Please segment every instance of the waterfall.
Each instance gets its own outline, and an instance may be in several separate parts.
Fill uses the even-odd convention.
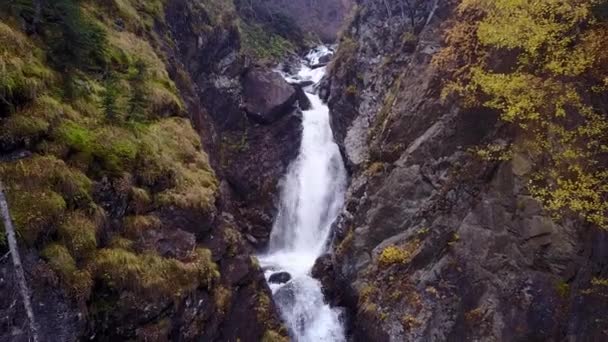
[[[319,282],[311,277],[311,270],[317,258],[325,252],[332,224],[338,216],[343,204],[346,185],[346,174],[342,158],[338,147],[334,141],[329,121],[329,109],[314,92],[314,85],[304,88],[312,108],[303,112],[303,135],[298,158],[289,166],[281,185],[281,200],[271,236],[268,253],[259,257],[268,279],[274,274],[286,272],[292,277],[285,283],[277,284],[269,283],[275,300],[294,340],[300,342],[338,342],[345,341],[344,325],[341,318],[342,314],[340,309],[331,307],[325,302]],[[325,67],[312,69],[311,66],[318,64],[321,57],[332,52],[326,47],[319,47],[309,53],[303,61],[299,72],[294,75],[283,75],[290,82],[311,81],[318,84],[325,72]]]

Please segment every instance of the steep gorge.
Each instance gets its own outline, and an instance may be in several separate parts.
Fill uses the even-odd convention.
[[[299,92],[268,67],[298,51],[297,43],[272,32],[265,34],[257,23],[244,23],[231,2],[198,1],[108,2],[66,0],[55,3],[42,2],[40,15],[35,10],[36,1],[11,1],[1,6],[2,52],[2,161],[0,175],[5,183],[12,216],[21,238],[20,244],[40,336],[52,341],[97,340],[206,340],[279,341],[287,334],[274,307],[269,289],[252,250],[266,243],[272,223],[277,183],[298,151],[301,120],[295,106]],[[17,282],[3,242],[1,291],[3,295],[0,340],[21,341],[30,339],[25,313],[17,296]],[[62,45],[64,56],[54,45]]]
[[[18,237],[38,330],[45,341],[284,341],[332,335],[293,331],[292,326],[306,326],[308,311],[331,315],[332,329],[344,323],[348,341],[597,341],[606,340],[607,233],[572,214],[560,219],[545,209],[529,188],[535,162],[524,147],[525,135],[502,120],[500,111],[479,104],[466,106],[462,98],[441,94],[454,74],[441,69],[440,54],[460,43],[449,35],[459,22],[472,25],[483,15],[463,13],[457,0],[234,0],[80,0],[8,0],[0,5],[0,178],[4,183]],[[301,152],[303,112],[323,106],[304,92],[316,93],[328,105],[332,131],[348,170],[348,188],[343,209],[332,227],[313,227],[331,235],[330,247],[319,239],[297,250],[299,256],[316,257],[318,250],[330,250],[317,261],[311,273],[323,284],[323,310],[293,310],[289,327],[281,320],[281,307],[295,302],[288,290],[277,305],[264,276],[276,264],[312,284],[308,260],[294,271],[284,266],[298,258],[278,256],[261,266],[255,255],[264,255],[274,229],[290,235],[316,221],[309,210],[299,216],[299,225],[279,216],[280,207],[302,205],[281,203],[281,180],[297,182],[299,176],[290,167]],[[0,341],[29,341],[31,337],[5,241],[0,234]],[[299,81],[289,84],[273,68],[296,74],[302,53],[321,42],[332,42],[339,38],[335,57],[306,67],[327,67],[327,73],[318,86]],[[482,146],[513,146],[521,146],[508,158],[480,158]],[[341,171],[323,178],[335,182],[305,199],[341,195]],[[514,52],[494,51],[487,64],[507,72]],[[332,140],[309,141],[303,144],[334,147]],[[347,319],[336,324],[335,307],[345,311]],[[298,194],[284,185],[283,196]],[[463,52],[469,59],[483,49]],[[313,211],[333,215],[332,207]],[[302,173],[313,174],[314,162]]]

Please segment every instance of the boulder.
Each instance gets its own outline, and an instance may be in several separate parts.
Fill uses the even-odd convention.
[[[275,273],[270,276],[268,282],[271,283],[278,284],[282,284],[286,283],[292,279],[291,275],[287,272],[277,272],[279,273]]]
[[[168,258],[172,258],[180,260],[187,260],[192,254],[196,246],[196,242],[195,235],[180,229],[171,227],[170,229],[151,229],[144,232],[141,236],[138,242],[138,246],[143,250],[154,250],[160,255]]]
[[[331,60],[333,56],[333,53],[329,53],[319,58],[319,64],[322,64],[327,65]]]
[[[276,303],[281,306],[286,307],[293,307],[296,300],[296,296],[297,288],[295,283],[291,282],[281,287],[275,292],[273,296]]]
[[[312,69],[316,69],[327,66],[328,64],[328,62],[322,63],[321,61],[320,63],[314,64],[309,67]],[[324,56],[320,58],[322,58],[322,59],[326,57],[327,56]]]
[[[291,111],[297,99],[296,90],[275,71],[259,68],[254,68],[246,73],[243,80],[243,91],[244,107],[249,117],[256,122],[263,124],[270,124],[275,122]]]
[[[297,103],[299,108],[304,111],[312,109],[312,105],[305,92],[300,86],[295,86],[296,91],[297,95]]]

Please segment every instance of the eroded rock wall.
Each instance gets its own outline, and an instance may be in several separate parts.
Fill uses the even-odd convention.
[[[449,25],[456,1],[421,1],[413,16],[403,15],[403,2],[362,0],[350,26],[344,34],[323,93],[328,99],[332,115],[332,125],[351,170],[351,180],[345,210],[337,222],[333,255],[324,258],[318,269],[334,273],[333,280],[323,273],[319,276],[327,283],[335,301],[353,309],[352,334],[356,341],[465,341],[565,340],[582,341],[602,339],[606,325],[593,317],[607,308],[591,279],[606,275],[606,234],[575,220],[554,221],[529,194],[526,183],[531,162],[518,153],[509,161],[485,161],[470,153],[470,148],[489,143],[518,142],[518,137],[498,121],[496,113],[481,109],[462,109],[452,99],[440,100],[442,82],[432,64],[433,55],[442,48],[444,31]]]

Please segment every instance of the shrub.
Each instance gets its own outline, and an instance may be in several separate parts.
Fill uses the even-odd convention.
[[[599,1],[578,1],[572,0],[547,2],[540,6],[532,2],[469,0],[461,2],[459,10],[461,22],[472,21],[470,25],[456,24],[447,36],[448,47],[436,57],[435,64],[452,75],[444,90],[445,94],[458,94],[463,105],[470,107],[484,106],[500,113],[502,120],[517,130],[518,142],[534,163],[530,179],[530,191],[538,199],[558,218],[567,213],[574,213],[595,226],[608,229],[608,185],[605,155],[608,151],[608,123],[602,103],[602,97],[606,90],[608,47],[605,37],[608,30],[595,11]],[[490,58],[501,59],[502,65],[498,66]]]
[[[395,264],[400,264],[405,262],[409,259],[410,255],[407,251],[396,246],[389,246],[384,249],[380,255],[379,259],[379,263],[384,266],[389,266]]]
[[[43,17],[46,41],[50,48],[50,60],[61,70],[70,72],[75,68],[98,70],[103,69],[106,64],[106,58],[107,42],[106,33],[103,28],[90,18],[86,17],[81,8],[79,1],[75,0],[57,0],[44,2]]]

